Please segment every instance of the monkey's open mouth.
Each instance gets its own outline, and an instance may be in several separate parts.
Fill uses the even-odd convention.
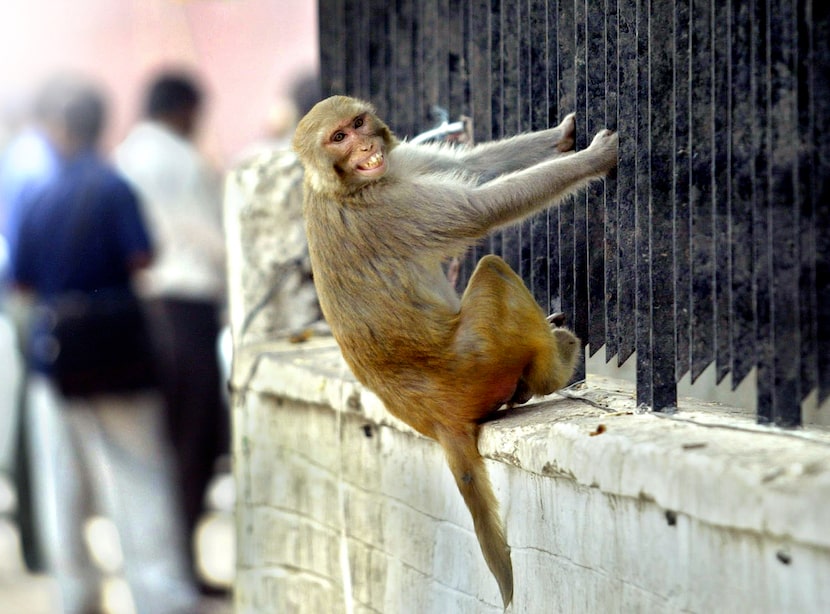
[[[370,171],[378,168],[383,165],[384,161],[384,157],[382,152],[378,151],[369,158],[364,162],[356,167],[362,171]]]

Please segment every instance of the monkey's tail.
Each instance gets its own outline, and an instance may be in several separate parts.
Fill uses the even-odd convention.
[[[498,583],[505,608],[511,603],[513,595],[513,574],[509,548],[499,513],[498,502],[494,494],[484,461],[477,449],[478,425],[471,425],[463,431],[451,430],[440,430],[437,434],[437,439],[444,449],[449,465],[458,487],[471,514],[475,530],[485,561]]]

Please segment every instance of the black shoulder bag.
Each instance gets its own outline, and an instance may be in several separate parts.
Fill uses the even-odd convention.
[[[33,362],[51,377],[65,397],[85,397],[106,393],[120,394],[153,388],[158,384],[153,349],[142,304],[129,286],[99,289],[92,292],[70,291],[38,307],[30,346]],[[90,204],[94,189],[90,186],[82,191],[73,236],[74,244],[79,245],[86,240],[90,226]]]

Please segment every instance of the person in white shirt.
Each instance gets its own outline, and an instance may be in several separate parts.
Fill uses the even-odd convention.
[[[139,278],[139,292],[146,301],[159,353],[161,379],[171,439],[179,467],[179,484],[192,557],[192,536],[203,507],[205,490],[214,472],[215,461],[228,452],[229,440],[228,412],[221,393],[217,348],[220,315],[225,299],[225,252],[221,210],[222,198],[220,178],[193,142],[203,102],[202,90],[194,78],[184,73],[166,72],[157,76],[148,89],[145,105],[145,118],[138,122],[115,151],[115,164],[138,192],[157,248],[156,260]]]

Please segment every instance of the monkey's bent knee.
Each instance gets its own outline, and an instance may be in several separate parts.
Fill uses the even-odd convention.
[[[491,278],[495,276],[504,280],[508,280],[514,282],[521,279],[505,261],[500,256],[489,254],[483,257],[478,263],[469,282],[473,283],[476,278]]]
[[[476,268],[477,269],[490,270],[498,272],[505,270],[505,269],[513,272],[509,266],[500,256],[492,254],[487,254],[481,258]]]

